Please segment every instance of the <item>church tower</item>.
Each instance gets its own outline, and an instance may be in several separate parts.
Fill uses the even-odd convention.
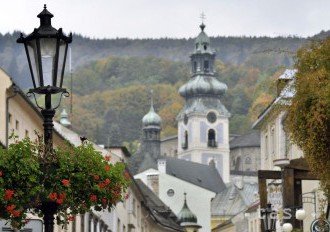
[[[151,156],[156,162],[160,154],[160,143],[161,123],[161,119],[159,115],[155,112],[153,105],[153,96],[151,96],[151,106],[149,112],[144,116],[142,120],[143,130],[142,143],[145,149],[145,152],[149,153],[150,157]]]
[[[229,162],[229,124],[228,120],[230,114],[221,101],[221,97],[226,93],[227,85],[217,80],[214,75],[215,52],[210,45],[210,39],[204,31],[205,26],[202,22],[200,26],[201,31],[195,40],[194,49],[190,57],[191,61],[191,70],[192,74],[190,80],[179,88],[179,93],[185,100],[185,104],[177,116],[178,126],[178,158],[209,165],[211,160],[216,167],[224,181],[229,182],[230,163]]]

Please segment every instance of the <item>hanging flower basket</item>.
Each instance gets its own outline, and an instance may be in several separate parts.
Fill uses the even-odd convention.
[[[49,155],[44,154],[44,146],[40,137],[37,141],[33,142],[29,138],[13,143],[6,149],[0,148],[0,218],[10,221],[11,226],[15,228],[20,228],[26,224],[29,219],[28,215],[31,214],[43,217],[46,210],[52,210],[56,216],[57,224],[65,224],[72,220],[75,214],[82,214],[93,209],[97,211],[106,210],[110,210],[118,202],[129,196],[125,192],[129,184],[129,175],[125,171],[125,163],[119,162],[114,164],[110,163],[110,156],[103,157],[100,152],[96,151],[88,141],[82,141],[81,145],[76,147],[68,145],[65,149],[55,149],[49,160]]]

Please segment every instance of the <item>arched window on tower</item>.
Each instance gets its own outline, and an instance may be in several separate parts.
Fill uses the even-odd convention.
[[[208,60],[204,60],[204,72],[207,72],[208,74],[209,70],[209,61]]]
[[[217,147],[216,138],[216,134],[214,129],[210,129],[208,132],[208,147]]]
[[[197,70],[197,62],[195,60],[193,63],[193,72],[196,72]]]
[[[188,133],[186,130],[184,134],[184,139],[182,143],[182,147],[183,149],[187,149],[188,147]]]

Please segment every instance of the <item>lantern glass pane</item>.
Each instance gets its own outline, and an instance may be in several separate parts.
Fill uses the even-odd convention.
[[[41,86],[39,71],[38,53],[37,51],[36,40],[30,40],[32,41],[28,41],[25,43],[27,50],[28,54],[27,55],[31,64],[31,73],[34,85],[36,85],[33,87],[37,88]]]
[[[62,78],[63,80],[62,72],[64,72],[65,67],[66,55],[67,43],[65,41],[61,40],[59,42],[59,51],[58,62],[57,73],[56,86],[60,87],[61,89],[62,85]]]
[[[40,50],[41,54],[42,70],[43,82],[43,86],[56,86],[56,84],[53,79],[54,77],[54,69],[54,65],[56,50],[56,39],[52,38],[41,38],[40,41]]]

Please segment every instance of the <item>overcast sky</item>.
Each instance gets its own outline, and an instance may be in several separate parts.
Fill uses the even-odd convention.
[[[30,33],[34,28],[39,26],[39,20],[36,16],[41,12],[46,2],[48,10],[54,15],[52,23],[55,28],[62,27],[65,32],[78,33],[93,38],[114,38],[118,37],[139,38],[159,38],[163,37],[176,38],[188,38],[195,37],[199,31],[198,27],[201,22],[200,16],[203,11],[206,16],[205,22],[207,34],[211,36],[293,36],[291,35],[304,37],[311,36],[321,31],[330,29],[330,0],[2,0],[0,10],[0,30],[2,34],[16,30]]]

